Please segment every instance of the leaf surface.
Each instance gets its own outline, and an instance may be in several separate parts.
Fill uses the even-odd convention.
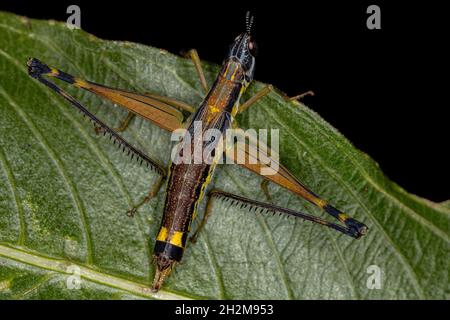
[[[272,93],[237,119],[243,128],[275,128],[280,130],[280,151],[282,163],[315,192],[369,226],[369,235],[357,241],[310,223],[278,216],[267,216],[248,212],[218,200],[214,202],[214,211],[197,243],[187,248],[182,264],[177,267],[159,294],[155,296],[149,290],[154,271],[151,255],[161,216],[165,193],[164,189],[131,220],[124,212],[145,195],[157,177],[155,173],[131,160],[105,138],[98,137],[88,122],[64,100],[27,75],[26,64],[27,57],[34,57],[71,74],[99,83],[138,92],[152,92],[178,99],[196,106],[203,100],[202,90],[191,61],[158,49],[132,43],[101,40],[80,30],[70,30],[62,23],[32,20],[6,13],[0,14],[0,298],[53,299],[214,298],[248,299],[450,299],[449,273],[450,209],[448,204],[437,204],[410,194],[386,178],[376,163],[355,147],[316,113],[299,103],[286,103],[278,92]],[[170,134],[141,119],[135,119],[124,136],[160,163],[167,165],[170,157]],[[212,182],[213,187],[266,202],[260,187],[261,178],[237,166],[224,165],[218,168]],[[63,86],[103,120],[115,127],[125,115],[125,111],[86,93]],[[326,216],[301,199],[277,186],[269,185],[274,204]],[[381,273],[381,289],[369,289],[373,275],[369,267],[375,265]],[[204,63],[207,79],[211,84],[218,71],[217,65]],[[255,82],[243,97],[247,99],[264,84]],[[77,271],[82,282],[77,286]],[[203,214],[204,202],[198,214]]]

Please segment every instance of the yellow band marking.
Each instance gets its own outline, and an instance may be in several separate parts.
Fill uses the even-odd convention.
[[[183,234],[185,233],[178,231],[173,231],[169,232],[167,228],[163,226],[160,230],[157,237],[157,241],[160,241],[167,242],[173,245],[183,248]]]
[[[51,72],[49,72],[53,75],[59,75],[59,71],[57,69],[53,68],[51,68]]]
[[[182,239],[183,235],[183,232],[177,231],[176,230],[170,238],[168,242],[172,244],[173,245],[180,247],[183,247]]]
[[[228,63],[225,71],[224,74],[226,76],[228,72],[230,65],[230,63]]]
[[[74,85],[81,88],[85,88],[89,86],[88,85],[86,81],[76,78],[75,77]]]
[[[210,105],[209,108],[210,112],[215,113],[219,112],[221,110],[215,105]]]
[[[241,87],[238,100],[237,100],[232,109],[231,115],[234,117],[238,112],[239,108],[239,101],[241,96],[244,92],[246,89],[246,84],[244,83],[245,84]]]
[[[234,81],[235,79],[236,74],[238,70],[238,68],[235,68],[235,69],[231,77],[231,81]]]
[[[167,233],[167,228],[165,227],[161,227],[161,228],[158,234],[157,239],[159,241],[166,241],[167,234],[168,232]]]
[[[327,202],[325,200],[321,199],[316,199],[315,201],[316,205],[320,208],[324,208],[327,204]]]

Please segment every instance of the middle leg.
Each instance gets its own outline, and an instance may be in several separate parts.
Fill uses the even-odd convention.
[[[209,90],[203,70],[201,65],[201,61],[199,57],[198,52],[194,49],[192,49],[188,51],[187,56],[191,58],[193,62],[199,77],[200,82],[205,93],[207,93]]]
[[[195,244],[197,240],[198,236],[200,232],[204,227],[206,223],[209,216],[211,215],[213,207],[212,200],[211,196],[209,194],[206,207],[204,215],[199,225],[194,233],[189,239],[189,241]]]
[[[268,94],[272,91],[273,91],[273,86],[271,85],[266,85],[254,95],[241,105],[239,108],[238,114],[242,113],[243,112],[262,98]],[[315,95],[313,91],[310,90],[304,93],[291,97],[283,95],[283,98],[287,101],[300,100],[307,96],[313,96]]]
[[[127,211],[127,215],[130,217],[134,217],[134,216],[139,208],[156,196],[160,189],[164,178],[163,176],[159,176],[156,181],[152,186],[149,193],[136,205],[131,208],[131,209]]]

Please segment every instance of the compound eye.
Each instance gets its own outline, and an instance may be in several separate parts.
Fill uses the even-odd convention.
[[[250,39],[248,43],[248,49],[251,54],[255,57],[257,54],[258,49],[257,46],[256,42],[252,39]]]

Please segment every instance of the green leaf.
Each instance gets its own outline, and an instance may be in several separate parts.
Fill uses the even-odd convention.
[[[171,298],[290,299],[450,299],[449,252],[450,208],[409,194],[385,177],[374,161],[356,149],[338,132],[311,110],[299,103],[286,103],[278,93],[272,93],[237,119],[243,128],[280,128],[280,151],[282,163],[316,192],[370,227],[369,234],[358,241],[310,223],[278,216],[266,216],[231,207],[218,200],[214,202],[214,211],[197,243],[188,247],[182,263],[175,270],[157,297],[148,290],[154,273],[151,255],[162,212],[164,189],[132,219],[126,216],[126,210],[144,196],[156,178],[156,174],[132,161],[104,138],[96,135],[89,122],[61,98],[27,75],[26,64],[27,57],[35,57],[66,72],[100,83],[139,92],[154,92],[197,105],[202,101],[203,94],[191,61],[154,48],[132,43],[100,40],[80,30],[70,30],[62,23],[32,20],[0,12],[0,298],[49,299]],[[135,119],[124,136],[165,165],[169,160],[170,134],[141,119]],[[265,197],[259,186],[262,178],[239,167],[227,165],[217,169],[212,186],[263,201]],[[117,125],[127,112],[85,92],[67,89],[92,111],[112,126]],[[272,183],[269,188],[275,204],[324,216],[321,211]],[[381,269],[381,289],[368,289],[367,284],[372,264]],[[207,79],[210,84],[217,73],[218,65],[204,63]],[[79,271],[81,278],[80,288],[68,289],[77,275],[74,270]],[[263,84],[254,82],[243,99],[250,97]],[[226,48],[228,39],[219,44]]]
[[[449,200],[442,202],[441,205],[445,207],[450,208],[450,200]]]

